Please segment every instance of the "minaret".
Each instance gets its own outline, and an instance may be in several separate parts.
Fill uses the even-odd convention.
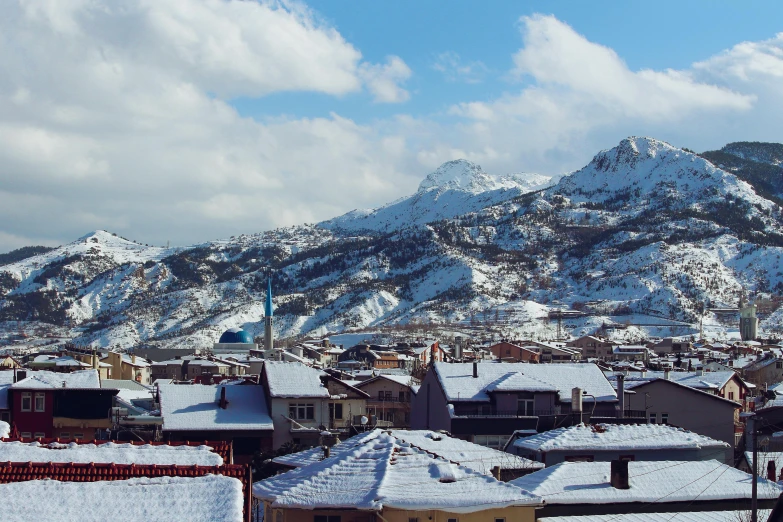
[[[273,327],[273,314],[272,297],[271,276],[270,274],[268,281],[268,286],[265,305],[265,318],[264,322],[265,324],[265,350],[270,350],[274,348]]]

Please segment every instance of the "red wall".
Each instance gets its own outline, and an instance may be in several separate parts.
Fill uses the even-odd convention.
[[[12,396],[12,421],[20,434],[23,432],[30,432],[32,436],[37,432],[43,432],[45,437],[53,437],[53,419],[54,393],[43,391],[45,395],[45,412],[39,412],[32,411],[28,412],[21,412],[21,405],[23,390],[15,389],[8,390]],[[41,393],[41,391],[29,390],[31,394],[31,409],[34,410],[35,402],[35,393]]]

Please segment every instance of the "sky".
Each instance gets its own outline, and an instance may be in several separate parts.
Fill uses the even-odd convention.
[[[716,149],[731,141],[783,141],[783,1],[538,2],[398,0],[394,2],[210,0],[8,0],[0,8],[0,252],[32,244],[61,245],[101,228],[142,243],[184,245],[328,219],[356,208],[373,208],[415,192],[422,179],[445,161],[466,157],[494,175],[525,172],[555,175],[580,169],[597,153],[632,135],[650,136],[699,151]]]

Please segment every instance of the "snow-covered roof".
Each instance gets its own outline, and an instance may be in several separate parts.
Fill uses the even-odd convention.
[[[728,510],[726,511],[692,511],[656,513],[635,513],[574,516],[548,517],[539,518],[538,522],[736,522],[748,519],[749,510],[742,510],[736,511]],[[763,521],[767,520],[772,510],[761,508],[758,512],[758,520]]]
[[[724,387],[728,381],[737,374],[731,370],[724,371],[704,372],[699,371],[693,372],[670,372],[667,379],[696,389],[717,391]],[[641,375],[627,376],[625,380],[625,388],[630,389],[651,380],[665,378],[665,372],[655,371],[648,371]]]
[[[185,520],[192,522],[242,522],[244,502],[242,484],[238,479],[219,475],[208,475],[201,477],[176,477],[136,478],[125,480],[86,482],[74,482],[50,480],[37,480],[0,484],[0,519],[4,522],[69,522],[121,520],[125,522],[147,522],[154,519]]]
[[[326,387],[322,384],[321,379],[323,372],[297,362],[265,361],[263,370],[266,375],[271,397],[289,397],[293,398],[306,397],[321,397],[328,398],[330,394]]]
[[[553,386],[518,372],[510,372],[503,375],[488,385],[485,389],[488,392],[521,391],[556,392],[559,390]]]
[[[4,421],[0,421],[0,439],[8,437],[10,433],[10,425]]]
[[[607,504],[640,502],[652,504],[659,503],[745,499],[751,499],[752,480],[749,474],[714,460],[701,461],[629,461],[629,489],[616,489],[609,482],[611,462],[569,462],[561,463],[511,481],[515,485],[543,498],[548,505],[567,504]],[[758,477],[758,499],[777,499],[783,491],[783,486]]]
[[[372,378],[362,381],[344,381],[342,382],[349,383],[355,382],[360,384],[354,384],[352,385],[360,389],[366,384],[375,381],[378,379],[385,379],[401,385],[411,387],[418,391],[418,386],[410,375],[394,375],[380,374]]]
[[[534,387],[529,391],[539,391],[544,389],[544,384],[548,385],[550,389],[558,391],[560,400],[564,402],[571,402],[571,389],[578,386],[601,402],[616,401],[616,393],[599,367],[593,364],[538,364],[516,363],[478,363],[478,378],[473,377],[473,363],[435,363],[434,368],[449,401],[463,400],[468,401],[489,401],[488,388],[501,378],[514,373],[520,373],[531,380],[527,384]],[[585,397],[585,402],[592,401],[592,397]],[[510,391],[507,385],[504,391]]]
[[[163,431],[259,430],[272,430],[273,426],[268,411],[262,388],[257,385],[227,386],[213,385],[192,385],[160,384],[161,414],[163,418]],[[225,410],[219,406],[221,388],[225,388],[228,404]]]
[[[662,424],[606,424],[588,425],[580,424],[574,426],[559,428],[534,435],[530,437],[520,438],[513,442],[514,447],[543,452],[558,451],[574,451],[583,450],[606,451],[668,449],[698,449],[710,447],[723,448],[730,447],[726,442],[720,441],[679,428]]]
[[[28,377],[12,385],[13,389],[57,389],[61,388],[76,389],[100,389],[100,378],[97,370],[91,369],[66,373],[43,371],[27,372]]]
[[[55,462],[137,464],[221,466],[224,460],[208,446],[195,446],[181,445],[177,446],[159,445],[137,445],[117,443],[87,444],[70,443],[66,444],[57,443],[43,444],[36,442],[27,443],[12,441],[14,442],[0,442],[0,462]]]
[[[381,433],[365,442],[354,446],[351,451],[332,455],[328,458],[253,484],[253,496],[272,503],[273,507],[309,509],[337,509],[350,508],[368,511],[377,511],[387,508],[406,510],[440,510],[452,513],[469,513],[512,506],[539,506],[541,499],[518,488],[467,468],[430,455],[386,433]]]
[[[466,467],[481,474],[491,475],[494,467],[505,469],[542,469],[544,464],[442,434],[427,430],[392,430],[384,431],[378,429],[354,436],[332,447],[331,456],[346,454],[384,433],[433,455]],[[319,447],[303,451],[275,458],[273,462],[292,467],[300,467],[323,460],[323,450]]]

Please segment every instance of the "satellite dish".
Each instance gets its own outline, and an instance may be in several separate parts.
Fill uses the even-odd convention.
[[[360,420],[360,421],[362,425],[366,425],[367,424],[369,420],[366,416],[362,416]]]

